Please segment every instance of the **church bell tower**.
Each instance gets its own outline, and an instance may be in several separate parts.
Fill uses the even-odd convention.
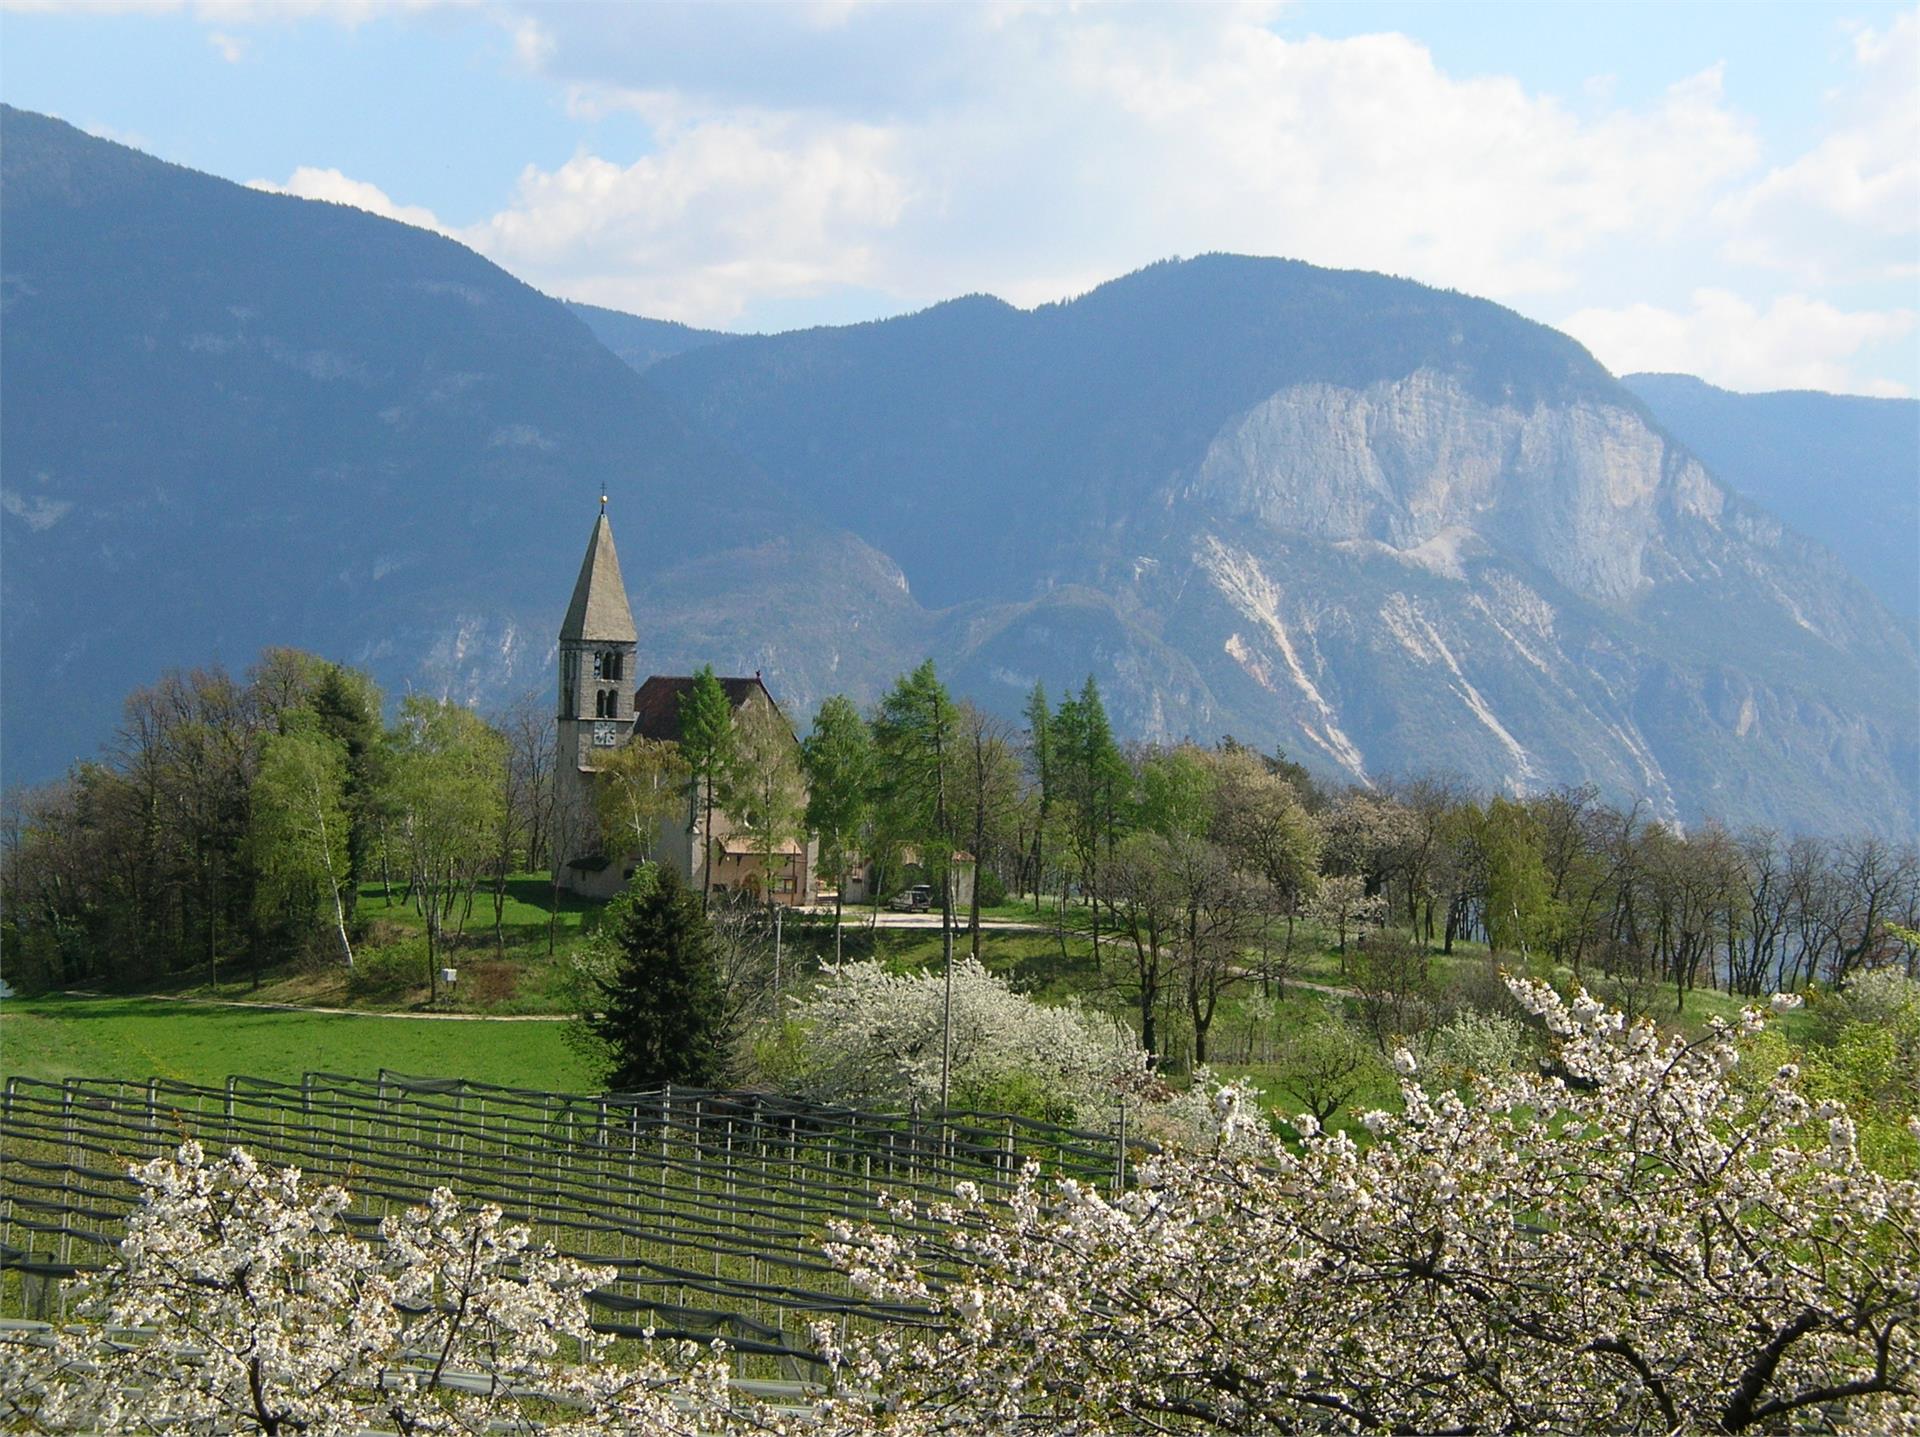
[[[599,757],[627,743],[633,729],[637,634],[623,582],[603,498],[559,636],[559,666],[556,780],[564,800],[591,803],[591,775]]]

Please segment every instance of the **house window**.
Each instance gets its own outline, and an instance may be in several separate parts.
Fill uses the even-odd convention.
[[[614,690],[596,690],[595,716],[599,718],[611,718],[618,717],[618,692]]]
[[[617,652],[610,652],[605,657],[605,678],[616,681],[622,677],[623,670],[622,655]]]

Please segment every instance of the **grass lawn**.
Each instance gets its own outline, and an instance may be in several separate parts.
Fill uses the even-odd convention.
[[[501,915],[501,936],[510,954],[517,949],[546,954],[553,891],[547,874],[523,873],[508,877]],[[369,923],[390,925],[408,932],[424,933],[424,918],[411,907],[401,904],[404,886],[395,885],[390,903],[379,882],[361,884],[358,912]],[[554,928],[557,945],[563,948],[590,925],[605,905],[561,891]],[[492,950],[495,943],[492,889],[483,884],[465,918],[462,946]],[[458,913],[448,931],[460,923]]]
[[[532,1088],[586,1091],[599,1087],[583,1060],[563,1043],[561,1023],[544,1022],[434,1021],[213,1007],[151,999],[63,996],[0,1000],[0,1074],[54,1080],[74,1076],[144,1079],[152,1076],[215,1085],[236,1074],[288,1080],[310,1070],[374,1077],[382,1067],[407,1074],[453,1077]]]
[[[597,924],[604,904],[561,893],[548,952],[551,888],[546,874],[516,874],[508,880],[498,941],[494,930],[492,892],[479,893],[460,933],[458,913],[440,942],[437,966],[458,968],[462,983],[451,993],[441,992],[436,1009],[497,1015],[567,1013],[573,1009],[563,961],[580,938]],[[423,1011],[427,1009],[426,936],[423,916],[400,901],[404,890],[396,885],[390,902],[377,882],[362,884],[358,913],[363,929],[356,943],[358,982],[339,966],[305,967],[291,963],[273,964],[257,977],[238,962],[224,964],[218,985],[207,983],[204,970],[157,984],[155,990],[186,996],[384,1011]]]

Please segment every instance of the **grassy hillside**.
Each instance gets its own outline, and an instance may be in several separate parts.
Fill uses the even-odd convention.
[[[566,1046],[558,1017],[571,1011],[569,954],[598,923],[598,906],[565,898],[554,925],[555,953],[547,955],[550,890],[542,874],[514,878],[496,942],[490,900],[477,901],[464,937],[442,956],[462,977],[427,1017],[424,940],[418,915],[369,884],[360,909],[369,927],[354,973],[287,967],[264,976],[154,995],[57,995],[0,1002],[0,1076],[162,1078],[218,1084],[231,1074],[281,1077],[311,1070],[371,1077],[384,1069],[550,1090],[594,1090],[599,1078],[590,1061]],[[1358,1000],[1342,956],[1306,930],[1284,989],[1247,981],[1227,993],[1209,1036],[1211,1070],[1255,1083],[1274,1112],[1298,1112],[1307,1095],[1298,1085],[1299,1040],[1331,1018],[1356,1016]],[[982,932],[982,962],[1016,989],[1046,1002],[1077,1001],[1133,1024],[1137,1017],[1124,986],[1124,940],[1105,934],[1106,962],[1095,964],[1085,910],[1070,908],[1059,922],[1051,909],[1008,904],[991,915],[1022,926]],[[937,930],[870,928],[865,912],[849,912],[841,946],[845,960],[876,959],[898,972],[935,968],[941,957]],[[1497,985],[1495,959],[1479,944],[1459,943],[1454,954],[1431,957],[1435,996],[1444,1004],[1482,1002]],[[831,919],[797,914],[784,926],[784,992],[795,993],[834,952]],[[1671,988],[1645,994],[1649,1014],[1663,1024],[1698,1032],[1713,1018],[1734,1016],[1741,1003],[1717,992],[1694,990],[1679,1010]],[[1384,1063],[1372,1063],[1334,1124],[1349,1127],[1366,1108],[1396,1104],[1398,1088]],[[1193,1049],[1174,991],[1161,1015],[1169,1078],[1183,1084]],[[1807,1041],[1809,1015],[1797,1012],[1782,1026],[1789,1041]],[[234,1005],[241,1003],[351,1008],[343,1014]],[[965,932],[956,935],[956,952],[969,951]]]
[[[561,1023],[544,1021],[439,1020],[330,1014],[204,1005],[165,999],[59,995],[0,1001],[0,1077],[23,1076],[52,1081],[74,1076],[138,1079],[158,1077],[215,1085],[236,1074],[284,1079],[309,1070],[372,1077],[384,1068],[411,1074],[457,1077],[505,1085],[562,1090],[586,1090],[597,1086],[585,1062],[564,1044]]]

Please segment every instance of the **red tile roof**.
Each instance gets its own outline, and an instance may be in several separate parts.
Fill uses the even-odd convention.
[[[677,742],[681,739],[680,704],[682,695],[690,690],[694,682],[693,676],[653,676],[648,677],[636,692],[634,702],[635,714],[634,735],[650,739]],[[720,677],[718,681],[734,710],[740,708],[756,691],[765,697],[776,713],[782,712],[758,674],[746,677]]]

